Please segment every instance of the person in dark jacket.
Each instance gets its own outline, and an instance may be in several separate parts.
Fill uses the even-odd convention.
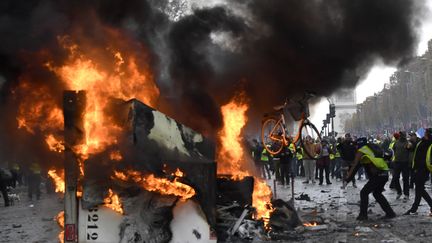
[[[427,163],[430,163],[432,149],[430,149],[432,144],[432,127],[425,130],[425,135],[417,145],[415,149],[412,167],[413,167],[415,175],[415,198],[413,204],[409,210],[404,215],[416,214],[422,197],[424,198],[428,204],[430,208],[430,216],[432,216],[432,199],[425,189],[425,183],[427,179],[429,172],[429,167]]]
[[[261,162],[261,158],[263,150],[264,149],[262,145],[258,141],[257,139],[253,139],[251,148],[252,154],[254,160],[255,166],[259,174],[261,175],[263,170],[263,165]]]
[[[393,184],[397,192],[397,199],[401,198],[402,193],[402,189],[400,183],[400,175],[402,172],[403,186],[403,191],[405,201],[409,198],[409,170],[410,172],[409,163],[409,157],[408,142],[405,132],[399,132],[399,139],[396,140],[393,146],[394,157],[393,162],[393,176],[391,184]]]
[[[408,159],[410,166],[410,175],[409,188],[412,189],[414,188],[414,180],[415,176],[414,174],[414,170],[411,165],[413,160],[414,156],[415,149],[419,141],[419,139],[414,131],[411,131],[409,134],[408,145],[407,145],[409,153],[409,159]]]
[[[292,161],[293,155],[290,149],[286,146],[284,146],[282,150],[276,157],[278,157],[280,160],[279,164],[280,168],[280,179],[281,185],[285,187],[289,186],[290,182],[290,165]]]
[[[10,171],[6,169],[2,168],[0,168],[0,190],[2,194],[3,200],[4,198],[4,206],[7,207],[10,205],[7,191],[7,187],[12,179],[12,175]]]
[[[356,152],[353,164],[344,180],[348,183],[349,181],[353,179],[360,166],[364,167],[369,179],[368,181],[362,189],[360,193],[360,212],[357,220],[368,220],[368,215],[369,194],[372,193],[378,203],[386,214],[383,218],[393,218],[397,216],[382,193],[385,185],[388,180],[388,171],[389,169],[387,164],[383,158],[384,153],[378,145],[367,143],[367,139],[364,137],[357,140],[357,145],[358,149]]]
[[[356,146],[349,133],[348,132],[345,136],[344,141],[340,144],[339,145],[338,149],[340,152],[342,160],[342,168],[341,166],[342,174],[342,178],[346,177],[347,172],[352,166],[356,153]],[[352,179],[353,186],[354,188],[358,187],[356,185],[355,178]],[[343,184],[342,189],[345,189],[346,185],[344,181]]]

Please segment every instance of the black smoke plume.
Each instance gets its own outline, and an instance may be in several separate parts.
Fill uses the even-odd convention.
[[[377,60],[390,65],[400,65],[409,59],[414,53],[418,39],[417,31],[424,12],[424,0],[312,0],[308,1],[290,0],[248,0],[228,1],[218,6],[202,7],[197,0],[191,6],[187,1],[145,0],[31,0],[24,1],[3,0],[0,4],[0,74],[5,81],[0,83],[0,147],[0,158],[17,156],[8,153],[10,147],[35,148],[39,149],[41,145],[31,139],[26,142],[19,138],[25,131],[16,132],[16,112],[19,102],[14,95],[22,76],[35,74],[36,86],[51,86],[53,99],[60,99],[61,94],[57,93],[63,89],[52,75],[42,66],[28,65],[33,53],[48,51],[53,59],[58,60],[65,58],[57,43],[58,36],[65,35],[79,28],[94,43],[107,43],[100,34],[99,25],[93,24],[95,19],[103,26],[109,26],[142,43],[149,51],[151,65],[161,90],[160,109],[186,124],[207,134],[214,134],[222,124],[219,107],[228,101],[241,85],[251,103],[252,120],[272,106],[282,102],[285,98],[300,95],[307,90],[325,96],[342,87],[353,87]]]

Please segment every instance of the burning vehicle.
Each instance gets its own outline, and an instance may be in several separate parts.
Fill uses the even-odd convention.
[[[146,0],[68,1],[38,0],[25,2],[4,0],[0,5],[0,65],[0,114],[7,114],[0,120],[1,152],[5,159],[19,162],[22,167],[38,162],[54,182],[58,193],[64,195],[64,212],[59,212],[57,219],[64,231],[58,236],[61,242],[134,242],[235,241],[237,236],[243,239],[269,239],[271,230],[293,228],[301,223],[292,205],[282,201],[272,200],[272,192],[265,180],[258,176],[249,151],[244,144],[246,135],[255,133],[263,113],[286,98],[303,94],[305,90],[312,90],[320,96],[328,96],[340,87],[354,87],[376,62],[399,65],[412,56],[416,41],[417,13],[421,7],[420,1],[384,1],[381,6],[374,1],[332,1],[331,5],[323,1],[191,1]]]
[[[136,100],[125,101],[115,100],[111,104],[116,112],[114,123],[121,131],[117,137],[117,146],[110,146],[108,150],[80,161],[73,149],[82,146],[77,139],[85,134],[83,127],[85,116],[86,92],[66,91],[64,97],[65,137],[64,143],[65,161],[64,179],[52,169],[48,174],[55,180],[57,191],[65,193],[65,212],[57,218],[65,218],[63,225],[65,232],[59,237],[64,237],[65,241],[108,240],[123,242],[138,241],[165,242],[169,240],[181,242],[177,237],[185,237],[183,233],[177,236],[169,227],[172,220],[176,220],[173,211],[180,210],[192,203],[192,209],[205,214],[205,220],[200,220],[208,227],[202,231],[194,233],[195,241],[203,239],[207,242],[217,239],[217,229],[216,194],[223,199],[224,194],[221,180],[238,181],[248,176],[252,182],[245,196],[251,199],[241,202],[243,207],[248,204],[254,207],[254,218],[264,222],[261,234],[265,235],[264,229],[269,229],[270,214],[273,210],[271,203],[271,189],[259,178],[253,179],[254,171],[252,166],[245,163],[247,158],[240,142],[240,132],[246,121],[238,118],[239,112],[244,113],[247,108],[234,102],[224,107],[225,128],[221,132],[222,148],[217,155],[222,164],[215,163],[215,148],[213,143],[198,133]],[[117,228],[104,228],[95,223],[102,221],[117,222]],[[124,216],[122,220],[113,218],[113,213],[99,208],[100,204]],[[235,234],[246,215],[244,214],[231,231],[231,235]],[[198,203],[188,202],[193,197]],[[180,224],[184,224],[186,220],[180,220]],[[234,173],[242,170],[244,174]],[[68,151],[74,155],[68,157]],[[230,150],[223,149],[228,145]]]

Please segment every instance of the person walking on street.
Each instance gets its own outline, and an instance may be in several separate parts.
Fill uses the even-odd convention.
[[[302,182],[306,184],[310,182],[311,180],[314,185],[316,183],[315,178],[315,170],[316,162],[314,157],[309,157],[308,153],[313,156],[317,155],[316,154],[316,145],[310,135],[308,135],[305,140],[303,152],[303,165],[304,165],[306,181]],[[304,151],[307,150],[307,152]]]
[[[408,163],[409,157],[408,142],[405,132],[399,132],[399,137],[396,141],[393,146],[393,153],[394,151],[393,160],[393,176],[391,184],[393,184],[397,192],[397,200],[402,196],[402,189],[400,183],[400,175],[402,172],[403,186],[403,190],[404,198],[406,201],[409,197],[409,161]]]
[[[353,163],[353,164],[344,180],[348,183],[353,179],[360,166],[364,167],[369,179],[368,181],[362,189],[360,193],[360,212],[356,220],[367,220],[368,216],[369,194],[372,193],[378,203],[386,214],[383,217],[387,219],[396,217],[396,215],[385,197],[382,193],[385,185],[389,178],[388,173],[389,169],[387,164],[383,158],[384,152],[379,145],[367,143],[367,138],[363,137],[358,139],[357,140],[357,149]]]
[[[431,159],[432,147],[432,128],[428,128],[425,132],[424,136],[421,140],[417,145],[415,149],[412,165],[415,175],[415,198],[413,203],[411,207],[404,215],[416,214],[422,198],[424,198],[428,204],[430,208],[430,216],[432,216],[432,199],[428,193],[425,189],[425,183],[428,177],[429,172],[432,171]]]
[[[356,151],[356,147],[354,142],[351,137],[350,133],[347,133],[342,143],[339,144],[339,148],[338,149],[340,152],[342,160],[342,164],[341,169],[342,173],[342,177],[345,178],[349,169],[352,167],[353,162],[355,158]],[[357,188],[356,184],[355,177],[352,179],[353,187]],[[344,189],[346,188],[346,184],[344,180],[341,188]]]

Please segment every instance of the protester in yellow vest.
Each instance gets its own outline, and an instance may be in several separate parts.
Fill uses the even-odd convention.
[[[353,179],[360,166],[364,167],[368,176],[369,180],[362,189],[360,193],[360,213],[356,220],[367,220],[368,218],[367,212],[369,202],[368,198],[370,193],[373,193],[374,197],[386,214],[383,218],[394,218],[396,215],[387,200],[382,193],[385,185],[389,178],[388,173],[389,168],[383,157],[383,152],[379,145],[367,143],[367,138],[363,137],[358,139],[357,140],[357,150],[353,164],[348,173],[345,179],[347,183]]]
[[[34,193],[36,195],[36,199],[39,200],[40,198],[40,194],[41,174],[41,168],[39,164],[34,162],[30,164],[28,178],[28,195],[30,202],[32,199]]]
[[[261,169],[262,177],[265,179],[271,179],[270,168],[269,169],[270,163],[273,163],[272,156],[272,155],[268,153],[268,151],[264,148],[262,151],[261,156],[260,163],[261,161],[260,171]]]
[[[432,216],[432,199],[428,193],[425,189],[425,183],[427,179],[429,172],[432,172],[431,160],[432,144],[432,127],[425,130],[425,135],[417,145],[415,149],[412,164],[412,168],[414,169],[415,185],[415,198],[410,210],[408,210],[404,215],[416,214],[422,197],[424,198],[428,204],[430,208],[430,216]]]

